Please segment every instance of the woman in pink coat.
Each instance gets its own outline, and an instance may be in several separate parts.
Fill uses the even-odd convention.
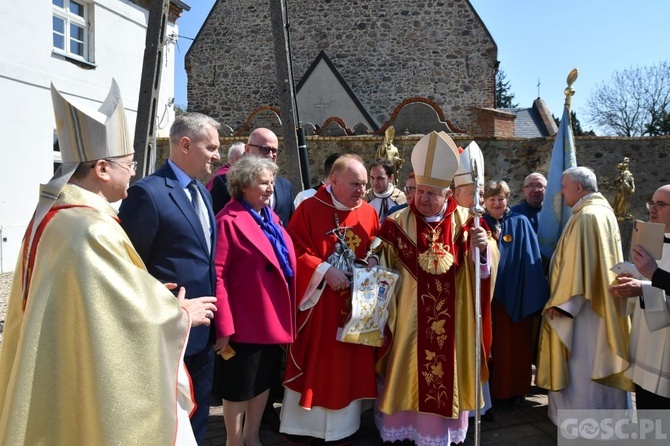
[[[229,193],[233,198],[217,216],[218,240],[216,247],[215,265],[217,277],[217,312],[214,320],[217,339],[213,349],[226,360],[217,359],[220,363],[220,373],[216,385],[223,398],[223,411],[227,434],[227,445],[260,446],[259,428],[273,378],[279,374],[282,350],[280,346],[293,342],[296,333],[295,254],[290,237],[268,205],[273,193],[274,179],[277,167],[271,160],[254,156],[246,156],[237,162],[227,174]]]

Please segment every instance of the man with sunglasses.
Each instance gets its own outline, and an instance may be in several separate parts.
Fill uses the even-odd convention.
[[[409,206],[414,199],[416,188],[416,181],[414,172],[410,172],[406,181],[405,186],[403,190],[405,194],[406,199],[406,203],[394,206],[389,209],[387,215],[390,215]]]
[[[245,155],[253,155],[267,158],[276,163],[279,151],[278,142],[278,138],[272,130],[265,128],[257,128],[249,135],[247,144],[245,146]],[[273,195],[270,201],[270,206],[279,217],[283,225],[287,225],[295,209],[293,202],[293,193],[292,184],[284,178],[276,175]],[[227,180],[226,175],[219,175],[215,180],[210,190],[213,202],[213,210],[216,215],[231,199],[227,189]]]
[[[638,280],[629,276],[619,275],[616,284],[610,287],[610,291],[615,297],[634,298],[635,302],[629,348],[631,366],[626,372],[626,376],[632,379],[635,384],[636,402],[637,409],[670,409],[670,356],[658,353],[667,351],[670,346],[670,316],[668,308],[670,301],[670,274],[666,271],[670,270],[670,183],[656,190],[652,197],[652,201],[647,203],[651,222],[664,224],[666,231],[662,258],[657,262],[639,245],[631,247],[631,258],[640,274],[649,280]]]

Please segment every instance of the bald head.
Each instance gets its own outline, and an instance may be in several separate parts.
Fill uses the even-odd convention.
[[[545,186],[546,186],[547,182],[547,181],[544,175],[538,172],[534,172],[530,174],[524,179],[524,186],[532,183],[535,182],[539,183]]]
[[[652,205],[649,205],[650,222],[659,223],[665,224],[665,231],[670,233],[670,184],[661,187],[656,190],[652,197]]]
[[[278,151],[278,139],[274,132],[266,128],[257,128],[249,136],[245,149],[245,154],[251,154],[269,159],[276,163]]]
[[[331,190],[336,199],[346,207],[353,208],[361,204],[367,183],[367,171],[363,162],[359,156],[351,154],[345,154],[338,158],[333,165],[330,175]]]

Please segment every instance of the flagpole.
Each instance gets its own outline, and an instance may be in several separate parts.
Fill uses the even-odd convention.
[[[475,355],[475,438],[474,445],[479,446],[481,441],[481,407],[480,403],[482,396],[481,380],[482,326],[481,303],[481,271],[480,249],[476,245],[474,249],[475,265],[475,343],[476,348]],[[474,185],[474,189],[473,206],[471,210],[474,215],[474,229],[480,228],[480,218],[484,211],[479,202],[479,193],[478,168],[476,159],[471,159],[472,167],[472,177]]]
[[[567,78],[567,87],[564,91],[565,99],[562,116],[559,124],[551,154],[547,177],[547,183],[543,206],[538,216],[538,239],[542,255],[547,258],[551,258],[559,238],[572,212],[570,207],[566,204],[561,194],[561,181],[563,172],[569,168],[577,166],[575,144],[571,121],[571,100],[576,91],[572,87],[578,76],[578,69],[572,69]]]

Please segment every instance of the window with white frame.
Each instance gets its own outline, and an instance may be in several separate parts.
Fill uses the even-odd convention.
[[[56,51],[64,53],[69,56],[89,61],[89,37],[90,28],[89,24],[90,6],[87,2],[79,0],[52,0],[53,16],[53,46]]]

